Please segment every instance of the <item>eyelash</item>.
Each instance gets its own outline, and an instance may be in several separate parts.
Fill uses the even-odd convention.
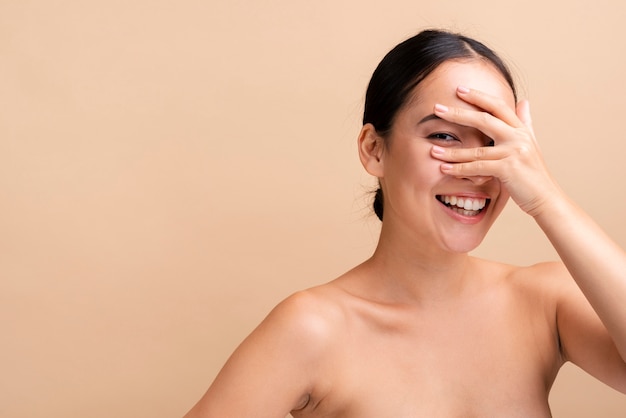
[[[448,133],[442,132],[438,132],[436,133],[431,134],[427,137],[430,139],[438,140],[446,142],[454,141],[458,141],[460,140],[453,135]],[[444,138],[444,137],[448,137],[449,138]]]

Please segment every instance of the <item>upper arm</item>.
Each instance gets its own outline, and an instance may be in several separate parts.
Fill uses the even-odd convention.
[[[226,417],[252,417],[283,418],[292,410],[304,406],[308,395],[313,389],[320,369],[319,364],[329,340],[330,324],[320,313],[314,296],[302,292],[292,296],[277,306],[268,316],[241,344],[230,357],[204,396],[185,417],[221,418]]]
[[[561,353],[565,361],[570,361],[601,381],[622,393],[626,393],[626,366],[606,328],[582,292],[563,265],[550,266],[552,279],[555,283],[556,313],[557,326],[561,345]]]

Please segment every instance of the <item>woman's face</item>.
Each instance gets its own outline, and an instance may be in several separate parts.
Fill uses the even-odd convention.
[[[403,234],[408,232],[417,238],[416,245],[438,245],[446,250],[456,252],[467,252],[477,247],[507,202],[508,195],[497,179],[489,177],[476,177],[458,178],[443,174],[440,169],[442,162],[431,157],[432,145],[444,147],[481,147],[490,145],[491,139],[476,129],[451,123],[434,116],[433,111],[435,104],[472,109],[477,108],[459,99],[456,94],[457,87],[462,86],[478,90],[503,99],[514,109],[515,101],[512,90],[498,70],[492,64],[479,60],[465,60],[444,62],[415,88],[404,107],[398,112],[382,156],[384,176],[380,179],[385,198],[384,223],[388,230]]]

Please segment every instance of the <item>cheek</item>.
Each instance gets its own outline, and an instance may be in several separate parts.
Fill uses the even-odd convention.
[[[506,189],[502,187],[500,187],[500,193],[498,196],[497,201],[493,209],[494,214],[498,217],[506,205],[508,201],[510,196]]]
[[[408,190],[429,192],[433,186],[439,183],[445,176],[441,171],[441,161],[435,159],[430,156],[430,146],[426,149],[421,149],[408,152],[395,161],[393,177],[393,183],[402,184],[403,189]]]
[[[427,190],[440,181],[445,175],[441,172],[441,168],[442,161],[436,159],[431,156],[432,143],[422,138],[417,138],[411,135],[398,137],[389,143],[389,147],[384,158],[384,181],[389,188],[399,188],[407,192],[410,190]]]
[[[426,151],[422,152],[419,161],[413,169],[414,173],[414,178],[424,186],[431,186],[441,181],[446,176],[441,170],[441,166],[443,162],[430,156],[430,146]]]

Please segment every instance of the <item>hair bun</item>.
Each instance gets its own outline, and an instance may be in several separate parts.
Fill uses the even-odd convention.
[[[382,221],[383,219],[383,205],[384,199],[382,190],[380,187],[376,190],[373,205],[373,209],[377,217]]]

